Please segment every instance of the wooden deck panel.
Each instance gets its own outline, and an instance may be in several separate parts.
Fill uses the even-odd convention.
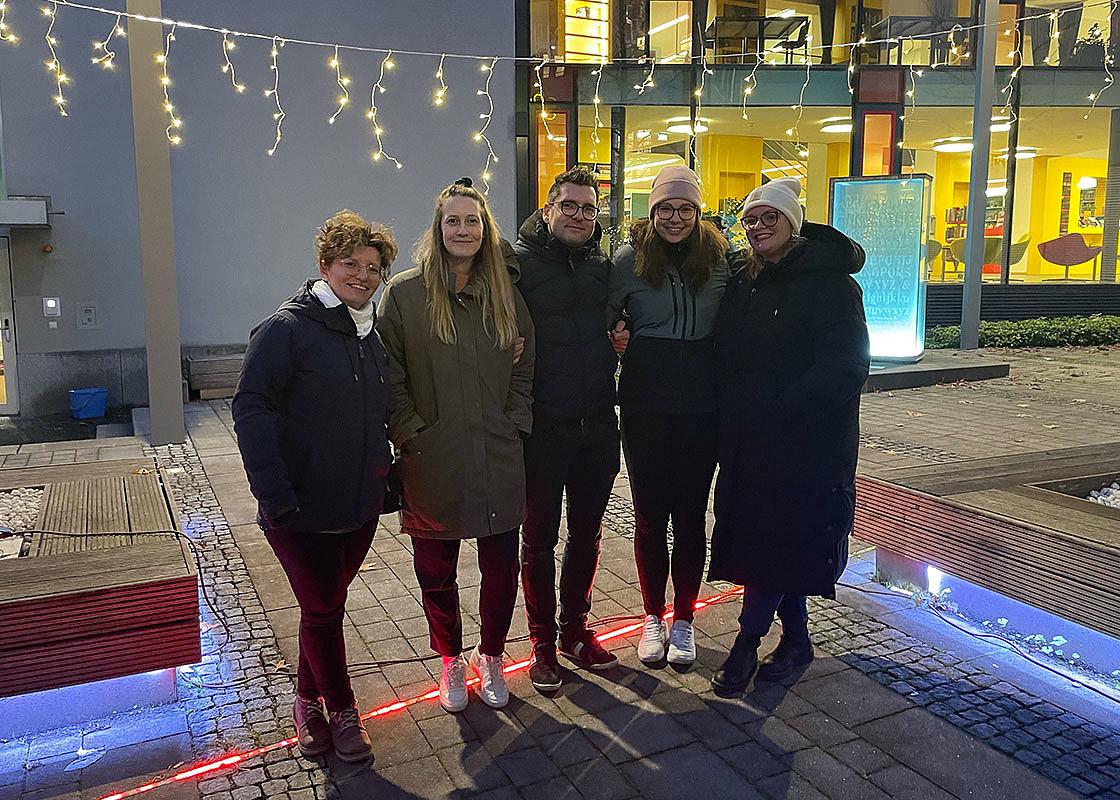
[[[1116,470],[1120,457],[1120,443],[1104,444],[976,459],[946,464],[926,465],[878,471],[876,477],[933,495],[944,496],[995,488],[1007,488],[1018,485],[1051,481],[1066,477],[1107,473]]]
[[[133,532],[170,531],[176,529],[172,521],[160,482],[160,477],[158,473],[130,474],[124,477],[124,487],[129,513],[129,529]]]
[[[856,536],[874,545],[941,570],[1120,639],[1120,617],[1114,611],[1120,604],[1120,515],[1077,499],[1027,486],[984,489],[941,497],[884,480],[863,476],[857,477]],[[937,467],[948,472],[961,465],[949,464]],[[936,473],[928,467],[921,467],[928,477]],[[1053,460],[1040,471],[1051,471]]]
[[[156,466],[154,458],[142,458],[138,459],[120,459],[105,461],[0,470],[0,490],[28,487],[43,486],[53,483],[115,475],[122,476],[139,469],[153,470]]]
[[[1067,541],[1074,538],[1113,550],[1115,555],[1120,555],[1120,513],[1113,509],[1101,509],[1113,511],[1117,516],[1113,519],[1033,495],[1002,489],[990,489],[951,496],[946,498],[954,502],[1019,520],[1049,530],[1050,539]],[[1078,498],[1068,498],[1076,503]],[[1061,498],[1057,493],[1049,493]]]
[[[175,533],[179,516],[153,459],[102,463],[29,474],[30,479],[55,478],[54,483],[47,480],[31,557],[0,561],[0,697],[197,662],[200,658],[199,601],[196,570],[188,543]],[[95,467],[83,476],[81,467]]]
[[[5,651],[0,651],[0,697],[8,696],[117,677],[198,662],[201,658],[198,622],[197,617],[170,625],[161,625],[65,641],[45,641],[27,651],[28,660],[20,664],[6,664]],[[80,653],[82,658],[75,658],[75,653]]]
[[[36,598],[47,598],[97,589],[102,590],[145,583],[154,580],[164,580],[192,573],[183,544],[172,538],[143,541],[149,537],[141,537],[141,541],[123,551],[117,548],[60,554],[47,559],[7,559],[0,567],[0,608],[12,602]]]

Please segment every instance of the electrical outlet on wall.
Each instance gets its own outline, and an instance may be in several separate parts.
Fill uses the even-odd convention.
[[[98,323],[96,305],[88,303],[77,305],[77,327],[80,329],[95,329],[100,327]]]

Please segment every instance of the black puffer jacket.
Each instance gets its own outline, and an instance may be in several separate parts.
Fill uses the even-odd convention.
[[[375,331],[358,340],[354,323],[344,304],[328,309],[311,293],[309,280],[295,295],[252,330],[232,408],[238,443],[252,492],[258,501],[258,524],[293,532],[349,532],[379,516],[384,498],[384,482],[391,460],[385,428],[390,394],[387,356]]]
[[[854,510],[854,480],[858,449],[860,393],[869,370],[869,346],[860,286],[849,276],[863,268],[863,248],[830,226],[806,223],[800,232],[806,240],[778,263],[768,265],[753,281],[743,269],[733,275],[727,287],[716,328],[720,415],[719,474],[716,485],[710,578],[793,594],[834,595],[834,583],[844,569]]]
[[[533,414],[536,421],[546,423],[564,423],[613,415],[615,400],[615,374],[619,361],[607,334],[608,324],[607,298],[610,260],[599,244],[602,233],[598,225],[588,244],[573,249],[552,236],[539,210],[522,223],[514,249],[522,274],[517,285],[530,311],[536,334],[536,357],[533,388]]]

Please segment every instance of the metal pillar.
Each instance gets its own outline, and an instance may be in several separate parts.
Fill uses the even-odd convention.
[[[153,22],[134,22],[129,25],[128,39],[140,248],[141,258],[149,403],[151,415],[151,445],[183,442],[186,438],[182,394],[182,379],[169,146],[165,131],[167,121],[160,81],[161,72],[151,54],[163,50],[163,27]],[[162,13],[160,0],[127,0],[128,13],[160,18]]]
[[[1105,196],[1104,222],[1102,244],[1100,279],[1101,283],[1112,283],[1116,281],[1116,269],[1118,250],[1118,238],[1120,238],[1120,109],[1113,108],[1111,112],[1109,132],[1109,142]]]
[[[625,180],[625,150],[626,106],[611,106],[610,138],[610,225],[612,238],[618,235],[624,222]],[[606,249],[613,253],[616,242],[612,240]]]
[[[995,65],[995,53],[999,0],[983,0],[982,24],[977,31],[979,39],[975,77],[975,99],[972,130],[971,175],[970,180],[966,238],[966,259],[964,279],[961,326],[961,349],[976,349],[979,345],[980,302],[985,243],[986,192],[990,154],[990,122],[994,97]]]

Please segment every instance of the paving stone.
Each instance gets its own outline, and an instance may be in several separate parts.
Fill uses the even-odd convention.
[[[858,774],[865,777],[896,763],[893,758],[878,748],[861,739],[858,738],[835,745],[827,750],[830,754],[853,769]]]
[[[581,729],[596,748],[613,763],[619,763],[642,757],[695,741],[690,733],[669,716],[635,706],[617,706],[594,716],[588,715],[574,719],[574,724]]]
[[[627,800],[638,796],[636,790],[626,779],[618,768],[600,758],[563,767],[563,773],[580,792],[580,797],[592,797],[596,800]]]
[[[496,757],[499,767],[504,771],[515,786],[522,787],[547,779],[555,778],[560,774],[556,767],[543,750],[537,747],[531,747],[514,752],[502,754]]]
[[[915,708],[857,726],[856,733],[943,789],[958,796],[977,796],[992,800],[1020,800],[1025,797],[1046,797],[1056,799],[1064,795],[1047,781],[1024,766],[990,749],[977,747],[974,740],[965,733]]]
[[[619,765],[619,769],[645,800],[678,800],[686,796],[705,798],[734,797],[741,800],[760,800],[761,796],[743,777],[710,751],[699,744],[692,745],[664,751]]]
[[[457,789],[471,791],[484,791],[510,785],[509,778],[494,759],[490,752],[485,749],[480,742],[468,742],[442,749],[436,753],[438,760],[454,785]]]
[[[789,720],[789,724],[817,746],[828,749],[837,744],[857,738],[851,730],[823,712],[818,711]]]
[[[890,800],[889,796],[845,765],[821,749],[814,747],[791,754],[788,762],[793,770],[829,796],[833,800]]]
[[[937,786],[907,767],[900,764],[895,764],[872,775],[870,779],[893,800],[956,800],[954,796]]]
[[[794,691],[822,711],[845,725],[855,725],[892,714],[912,707],[911,703],[888,689],[880,687],[855,671],[849,670],[795,686]]]
[[[746,778],[753,786],[763,779],[789,770],[788,765],[756,742],[748,742],[720,751],[720,757]]]

